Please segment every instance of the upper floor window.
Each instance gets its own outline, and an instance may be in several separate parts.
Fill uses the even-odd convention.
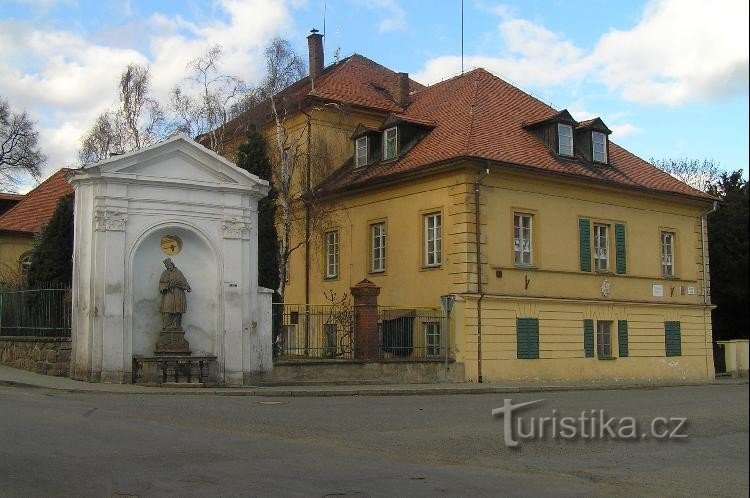
[[[604,272],[609,271],[609,239],[608,235],[609,225],[595,224],[594,227],[594,246],[595,270]]]
[[[383,149],[383,160],[387,160],[392,159],[396,157],[397,149],[397,127],[387,128],[384,132]]]
[[[326,232],[326,278],[334,278],[338,277],[339,265],[339,235],[338,231]]]
[[[355,167],[365,166],[368,162],[368,136],[364,136],[356,139],[355,146]]]
[[[661,232],[661,250],[662,270],[662,274],[667,277],[672,277],[675,275],[674,258],[674,252],[675,234],[671,232]]]
[[[560,155],[569,156],[573,156],[573,131],[571,125],[562,124],[558,124],[558,140],[559,146],[558,151]]]
[[[432,213],[424,216],[425,244],[425,266],[437,266],[441,265],[442,253],[442,217],[440,213]]]
[[[514,265],[529,265],[533,264],[532,251],[532,222],[533,217],[529,214],[515,213],[514,216]]]
[[[386,240],[385,223],[379,223],[371,224],[371,272],[381,272],[385,271],[386,258],[385,254],[386,246]]]
[[[606,163],[607,161],[607,138],[606,134],[599,132],[594,131],[592,134],[593,159],[595,162]]]

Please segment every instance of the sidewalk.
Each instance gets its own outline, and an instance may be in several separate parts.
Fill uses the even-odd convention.
[[[556,391],[601,390],[707,385],[748,384],[747,379],[722,378],[707,382],[655,383],[632,382],[575,384],[569,383],[525,383],[507,384],[485,383],[407,384],[387,385],[310,385],[288,386],[199,387],[151,387],[127,384],[105,384],[84,382],[62,377],[52,377],[0,365],[0,386],[32,387],[74,393],[138,394],[157,395],[191,395],[287,397],[292,396],[373,396],[418,395],[486,394],[497,393],[523,393]]]

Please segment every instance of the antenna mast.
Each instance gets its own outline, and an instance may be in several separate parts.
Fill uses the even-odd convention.
[[[465,73],[464,72],[464,2],[465,1],[461,0],[461,74]]]

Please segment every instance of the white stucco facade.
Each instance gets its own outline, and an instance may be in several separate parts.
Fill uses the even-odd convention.
[[[183,135],[179,135],[157,145],[100,162],[77,171],[71,180],[75,190],[75,227],[71,377],[94,382],[127,383],[131,381],[133,357],[153,355],[161,326],[159,279],[164,267],[161,260],[170,256],[193,288],[187,295],[187,312],[183,315],[182,324],[193,355],[217,356],[218,381],[230,385],[239,385],[269,374],[272,368],[271,312],[271,292],[258,286],[257,202],[268,192],[268,183],[246,172]],[[181,247],[176,254],[165,253],[161,245],[166,236],[181,241]]]

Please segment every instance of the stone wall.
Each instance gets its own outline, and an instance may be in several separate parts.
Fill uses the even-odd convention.
[[[18,337],[0,336],[0,364],[6,365],[15,368],[27,370],[37,373],[54,376],[68,376],[69,372],[71,349],[71,338],[25,337]]]

